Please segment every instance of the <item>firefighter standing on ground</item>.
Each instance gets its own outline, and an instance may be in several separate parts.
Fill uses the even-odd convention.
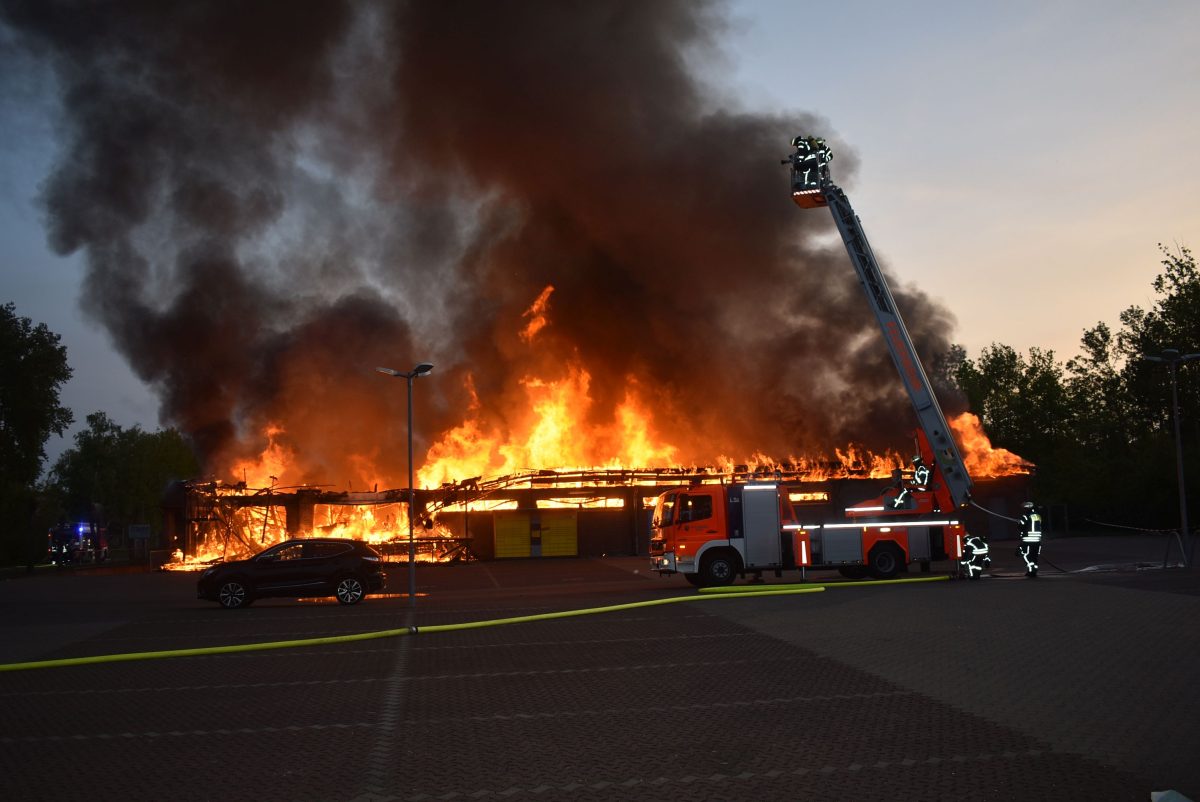
[[[1023,506],[1023,511],[1018,523],[1020,538],[1018,553],[1024,560],[1026,567],[1026,578],[1037,578],[1038,562],[1042,536],[1042,519],[1032,502],[1026,502]]]
[[[963,553],[959,564],[966,572],[968,579],[978,580],[989,563],[990,565],[989,548],[985,539],[978,535],[968,533],[963,544]]]

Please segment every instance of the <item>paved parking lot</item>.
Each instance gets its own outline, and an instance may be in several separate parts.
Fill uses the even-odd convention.
[[[1200,690],[1200,576],[1161,568],[1164,541],[1142,537],[1049,541],[1045,575],[1033,582],[1021,579],[1011,544],[993,543],[994,577],[981,582],[841,587],[811,594],[666,604],[577,617],[303,648],[0,673],[0,767],[5,799],[556,800],[1149,800],[1151,791],[1172,788],[1200,801]],[[229,611],[194,599],[194,576],[159,573],[75,573],[0,581],[0,662],[296,639],[471,621],[697,595],[682,579],[651,575],[641,557],[498,562],[419,567],[416,617],[403,596],[372,598],[351,609],[324,602],[260,601],[247,610]],[[391,588],[407,587],[407,568],[391,566]]]

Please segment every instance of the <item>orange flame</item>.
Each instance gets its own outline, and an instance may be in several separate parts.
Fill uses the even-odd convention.
[[[525,414],[509,420],[512,430],[508,437],[479,418],[479,407],[470,378],[466,381],[473,400],[469,419],[446,433],[428,450],[424,466],[418,470],[418,485],[426,488],[482,476],[501,476],[532,469],[639,468],[649,466],[672,466],[675,462],[675,447],[656,438],[648,412],[638,394],[636,379],[629,377],[627,393],[608,422],[587,423],[593,402],[590,392],[591,374],[581,366],[573,363],[562,378],[553,381],[528,375],[520,380],[527,403]]]
[[[1007,449],[993,448],[977,415],[967,412],[960,415],[948,422],[958,436],[963,452],[963,458],[970,476],[977,478],[1028,474],[1033,465]]]
[[[568,362],[557,379],[529,374],[518,379],[525,403],[510,411],[502,426],[485,417],[470,374],[465,380],[470,402],[464,421],[445,432],[427,450],[415,483],[425,489],[481,478],[497,478],[546,468],[558,471],[680,469],[677,446],[661,438],[655,430],[650,406],[644,402],[636,376],[625,377],[626,394],[606,419],[596,414],[589,371],[576,360]],[[180,567],[242,556],[290,536],[321,535],[358,538],[385,548],[407,539],[408,506],[399,503],[315,505],[311,531],[288,533],[282,506],[271,506],[269,495],[283,480],[296,485],[296,452],[283,441],[284,429],[273,422],[264,431],[267,443],[257,458],[236,461],[231,472],[244,484],[219,488],[218,494],[253,493],[252,488],[268,488],[264,505],[236,505],[228,515],[227,533],[178,563]],[[908,467],[907,458],[892,450],[877,454],[851,443],[829,455],[792,456],[782,462],[759,452],[739,461],[723,455],[701,470],[719,475],[747,474],[767,477],[786,473],[789,478],[812,481],[852,477],[882,479]],[[992,447],[976,416],[966,412],[950,422],[960,441],[969,474],[978,478],[1028,473],[1031,466],[1014,453]],[[521,317],[529,319],[517,335],[528,346],[549,323],[549,299],[555,287],[547,285]],[[381,476],[370,457],[352,454],[347,463],[360,480]],[[438,527],[432,532],[423,533],[431,542],[451,533]],[[613,499],[598,499],[595,504],[611,504]],[[579,499],[570,499],[571,506],[580,506]],[[421,559],[436,559],[427,552]]]
[[[248,487],[260,488],[273,486],[283,477],[295,460],[295,451],[288,446],[279,442],[277,438],[284,433],[283,427],[275,423],[269,423],[263,433],[267,440],[267,445],[256,459],[245,459],[236,461],[231,472],[235,479],[243,482]]]

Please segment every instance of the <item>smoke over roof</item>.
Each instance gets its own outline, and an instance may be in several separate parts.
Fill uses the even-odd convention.
[[[768,114],[733,109],[689,67],[720,58],[721,7],[693,1],[364,3],[334,2],[90,3],[2,0],[0,18],[37,57],[52,65],[61,89],[61,152],[44,190],[50,242],[59,253],[86,253],[85,311],[103,325],[139,376],[159,391],[162,420],[190,434],[214,471],[262,448],[265,425],[281,425],[304,460],[308,480],[343,481],[364,458],[400,477],[404,468],[405,388],[374,373],[372,367],[434,362],[436,375],[418,382],[418,451],[474,413],[502,432],[517,407],[527,406],[524,378],[559,379],[571,365],[590,374],[591,417],[609,419],[631,386],[655,412],[653,427],[686,464],[759,452],[781,456],[857,443],[893,446],[913,420],[873,319],[842,249],[814,236],[832,229],[828,214],[796,209],[779,159],[796,133],[834,134],[828,123],[795,108]],[[922,355],[946,352],[952,318],[925,296],[894,287]],[[550,285],[543,329],[525,339],[526,312]],[[848,148],[835,144],[837,179],[845,186],[856,165]]]

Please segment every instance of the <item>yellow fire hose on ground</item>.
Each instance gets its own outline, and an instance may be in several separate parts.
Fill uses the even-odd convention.
[[[763,596],[793,595],[821,592],[828,587],[925,582],[949,578],[944,576],[906,579],[824,583],[819,584],[727,587],[702,589],[699,594],[605,606],[506,618],[419,627],[405,627],[346,635],[304,639],[146,652],[110,654],[48,660],[0,664],[0,672],[40,669],[185,657],[205,656],[347,643],[428,633],[450,632],[613,612],[668,604]]]

